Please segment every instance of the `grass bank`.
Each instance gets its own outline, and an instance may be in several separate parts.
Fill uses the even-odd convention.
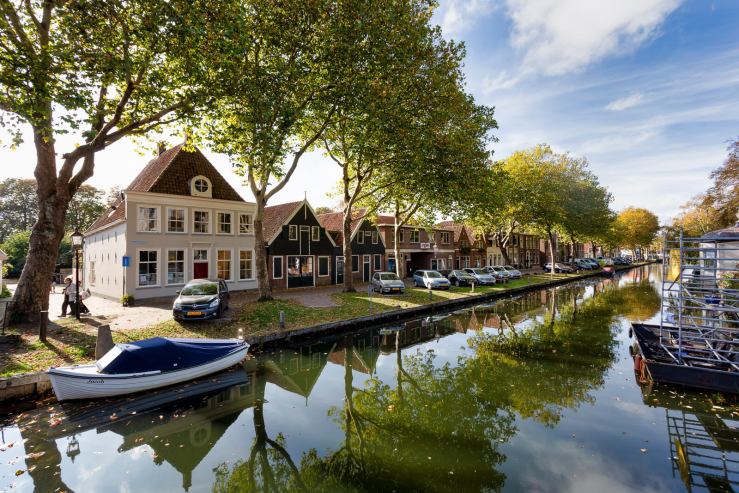
[[[582,277],[574,274],[538,274],[526,276],[522,279],[495,286],[476,286],[474,292],[468,287],[453,287],[447,291],[429,291],[419,288],[409,288],[404,295],[389,295],[369,294],[365,291],[352,293],[335,293],[331,295],[337,306],[325,308],[307,307],[294,300],[279,299],[261,303],[248,303],[232,314],[230,321],[180,323],[172,320],[143,328],[115,331],[113,337],[115,342],[124,342],[158,336],[196,338],[235,338],[240,328],[246,338],[266,336],[331,322],[370,316],[385,312],[412,308],[449,300],[456,300],[521,288]],[[0,353],[0,378],[28,372],[44,371],[51,367],[87,363],[94,360],[95,345],[97,330],[95,326],[68,318],[50,324],[46,343],[39,340],[36,328],[10,328],[5,331],[21,335],[21,343],[16,346],[6,346]],[[285,312],[285,329],[279,327],[279,313]]]

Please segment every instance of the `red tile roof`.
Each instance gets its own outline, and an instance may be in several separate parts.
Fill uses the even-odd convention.
[[[298,201],[265,207],[262,230],[265,242],[269,243],[280,230],[283,225],[293,214],[300,205],[307,204],[305,201]]]
[[[213,199],[237,201],[244,202],[239,195],[196,147],[194,151],[183,150],[184,144],[179,144],[163,152],[151,160],[135,178],[125,190],[132,192],[146,192],[190,196],[190,189],[189,182],[195,176],[201,175],[207,177],[211,182]],[[119,221],[125,219],[125,210],[123,199],[119,197],[109,209],[88,228],[87,234]]]
[[[333,212],[317,215],[317,217],[319,222],[327,231],[331,233],[334,240],[339,245],[343,244],[343,212]],[[350,229],[352,236],[359,226],[364,222],[366,209],[362,208],[357,210],[353,211],[353,218],[351,222]]]
[[[467,237],[470,242],[474,241],[474,233],[470,227],[458,222],[452,221],[443,221],[436,224],[435,227],[437,229],[441,229],[453,231],[453,239],[454,243],[458,243],[461,237],[463,230]]]

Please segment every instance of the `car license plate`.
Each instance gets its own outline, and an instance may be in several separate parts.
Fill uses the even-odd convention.
[[[391,292],[398,292],[401,290],[398,288],[393,288],[392,287]]]
[[[185,314],[188,316],[202,316],[203,314],[203,312],[199,311],[190,311]]]

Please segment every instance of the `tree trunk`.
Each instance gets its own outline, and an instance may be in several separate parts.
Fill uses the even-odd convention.
[[[573,262],[576,256],[576,243],[574,238],[572,238],[570,242],[570,247],[571,249],[570,256]]]
[[[402,279],[404,278],[405,268],[405,262],[401,260],[399,249],[399,241],[398,243],[399,236],[399,232],[400,228],[398,224],[398,220],[396,215],[395,219],[395,223],[393,231],[394,239],[394,253],[396,261],[396,274]]]
[[[346,206],[343,215],[343,223],[342,227],[343,231],[343,252],[345,260],[345,271],[343,292],[356,292],[353,281],[352,262],[351,229],[351,206]],[[346,268],[347,262],[350,267],[349,271],[347,272]]]
[[[550,250],[550,264],[551,262],[550,268],[551,266],[550,272],[551,274],[555,274],[555,256],[553,232],[549,231],[547,233]]]
[[[507,250],[507,246],[510,240],[510,235],[504,236],[500,234],[496,234],[496,245],[500,250],[504,260],[504,265],[512,265]]]
[[[268,301],[273,299],[271,293],[271,286],[269,279],[267,261],[267,255],[263,230],[264,211],[266,203],[263,193],[255,194],[256,204],[256,211],[254,221],[255,247],[255,257],[257,276],[259,295],[258,301]]]
[[[49,297],[50,285],[57,259],[59,246],[63,237],[65,218],[70,198],[68,183],[59,181],[56,176],[56,161],[53,139],[44,139],[42,130],[34,129],[34,136],[37,158],[37,164],[35,174],[37,182],[38,210],[38,218],[31,231],[27,259],[12,300],[13,305],[12,312],[13,318],[20,321],[37,321],[41,310],[49,310]]]

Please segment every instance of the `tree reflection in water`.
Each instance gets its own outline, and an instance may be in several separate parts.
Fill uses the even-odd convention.
[[[592,401],[591,391],[603,385],[605,372],[613,363],[616,353],[616,334],[620,327],[617,317],[648,318],[659,310],[659,295],[648,282],[635,282],[620,287],[615,283],[606,284],[591,297],[583,301],[584,287],[561,288],[555,300],[553,292],[541,303],[547,307],[545,316],[519,324],[509,320],[521,320],[515,311],[506,312],[505,305],[495,316],[501,322],[498,333],[477,331],[468,339],[475,353],[460,357],[454,364],[440,363],[433,351],[408,350],[402,355],[401,331],[395,332],[396,380],[388,383],[373,375],[360,388],[354,384],[355,340],[346,336],[335,349],[341,351],[344,371],[343,406],[331,409],[330,414],[343,431],[341,442],[328,454],[312,449],[303,453],[298,468],[286,452],[283,437],[269,438],[262,413],[263,397],[254,410],[255,439],[248,459],[230,468],[224,464],[217,471],[216,492],[313,490],[317,491],[497,491],[503,488],[506,476],[498,470],[506,458],[499,448],[514,436],[516,416],[534,419],[548,426],[557,425],[564,411]],[[452,331],[466,315],[456,315],[438,322]],[[258,395],[264,396],[264,378],[256,378],[261,385]],[[485,315],[479,309],[475,321]]]

